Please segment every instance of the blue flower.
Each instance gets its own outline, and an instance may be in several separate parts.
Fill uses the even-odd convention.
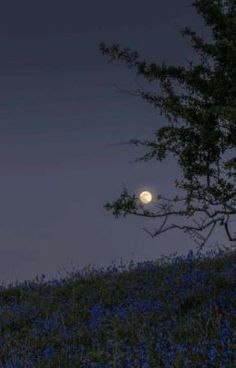
[[[217,355],[217,351],[215,347],[213,347],[210,349],[209,356],[209,357],[211,361],[215,360],[215,359]]]
[[[47,348],[43,351],[44,358],[45,357],[47,359],[49,359],[53,357],[54,353],[55,353],[54,348],[50,347],[49,347]]]

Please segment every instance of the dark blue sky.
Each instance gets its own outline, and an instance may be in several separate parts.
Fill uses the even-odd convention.
[[[134,138],[151,138],[155,130],[168,123],[153,107],[140,98],[119,92],[114,85],[127,90],[136,89],[135,79],[148,88],[148,84],[137,78],[134,70],[130,70],[122,63],[109,64],[107,58],[98,51],[98,44],[103,41],[108,45],[115,43],[137,50],[143,58],[149,61],[183,64],[194,56],[188,40],[182,38],[177,27],[188,25],[200,31],[202,36],[208,36],[189,0],[149,0],[144,4],[133,0],[125,1],[38,1],[7,1],[0,5],[0,120],[0,200],[1,204],[0,247],[0,281],[5,283],[30,279],[43,273],[50,279],[61,269],[81,268],[89,264],[107,267],[114,259],[118,264],[121,257],[123,262],[151,260],[175,252],[183,254],[197,246],[187,235],[176,229],[152,239],[141,228],[153,229],[156,223],[150,219],[131,217],[116,219],[103,208],[104,204],[119,197],[124,183],[131,193],[147,188],[172,198],[176,192],[174,180],[183,176],[175,160],[171,157],[161,162],[137,163],[131,162],[143,152],[131,146],[120,146],[114,144]],[[217,239],[217,235],[211,237],[211,243]]]

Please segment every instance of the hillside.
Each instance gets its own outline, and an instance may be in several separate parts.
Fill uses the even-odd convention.
[[[47,368],[58,367],[64,368],[107,367],[175,368],[194,367],[205,368],[209,367],[236,368],[236,252],[232,251],[227,253],[211,252],[206,256],[200,255],[196,256],[190,251],[186,257],[166,257],[152,262],[130,263],[126,270],[122,265],[120,269],[113,265],[106,269],[89,269],[72,273],[66,277],[45,282],[43,276],[34,280],[1,287],[0,294],[0,368]]]

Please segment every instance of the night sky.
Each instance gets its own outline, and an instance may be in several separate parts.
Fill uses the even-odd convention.
[[[137,90],[136,80],[148,89],[150,85],[122,62],[108,63],[109,57],[102,55],[98,48],[100,41],[110,46],[114,43],[137,50],[143,59],[162,63],[186,65],[186,60],[196,58],[189,39],[181,37],[178,29],[188,25],[207,38],[207,31],[189,0],[148,0],[144,3],[133,0],[67,1],[9,1],[1,3],[0,20],[0,46],[1,50],[0,67],[0,208],[1,212],[0,233],[0,282],[7,283],[32,279],[37,275],[45,274],[47,279],[55,278],[58,271],[82,268],[90,264],[105,268],[114,261],[119,265],[121,258],[124,263],[151,260],[176,252],[183,255],[190,249],[196,249],[196,245],[190,237],[179,230],[172,230],[152,239],[141,227],[153,230],[160,222],[133,216],[117,219],[102,206],[107,203],[119,198],[124,183],[130,193],[135,193],[143,189],[149,189],[172,198],[181,192],[176,190],[173,180],[183,178],[181,169],[172,155],[162,162],[153,160],[146,163],[134,163],[135,158],[146,152],[132,146],[116,144],[133,138],[142,139],[152,138],[155,131],[168,123],[152,106],[140,98],[119,91],[117,87],[127,90]],[[217,230],[208,244],[220,238]],[[171,218],[172,223],[179,223],[179,219]]]

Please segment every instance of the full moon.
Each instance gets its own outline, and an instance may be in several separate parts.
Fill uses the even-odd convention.
[[[141,193],[139,197],[142,203],[143,202],[145,204],[150,203],[152,200],[152,196],[150,192],[146,191],[145,191]]]

